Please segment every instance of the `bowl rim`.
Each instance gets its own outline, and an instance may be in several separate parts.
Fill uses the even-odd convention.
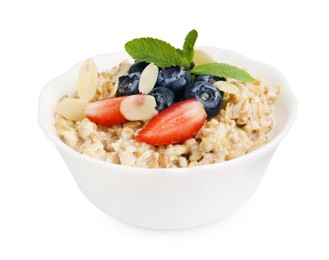
[[[81,65],[82,61],[75,63],[70,69],[58,76],[48,82],[42,89],[39,96],[38,111],[38,123],[45,134],[56,146],[60,150],[76,158],[87,162],[96,166],[110,168],[114,173],[117,168],[120,172],[125,171],[125,173],[132,171],[136,174],[137,172],[143,174],[161,174],[165,173],[167,175],[177,173],[181,174],[185,172],[191,174],[191,169],[198,170],[207,170],[224,168],[236,164],[240,163],[265,153],[275,148],[287,134],[292,126],[297,116],[297,107],[298,105],[296,97],[293,92],[290,85],[287,80],[281,72],[273,66],[260,61],[249,58],[235,51],[227,49],[223,49],[212,46],[199,46],[195,49],[207,50],[211,49],[228,53],[241,59],[244,59],[263,67],[274,72],[278,76],[281,78],[285,90],[290,101],[290,115],[282,129],[276,136],[263,146],[243,155],[231,160],[210,164],[196,166],[183,168],[142,168],[116,164],[97,159],[84,155],[73,149],[66,144],[54,133],[49,130],[44,119],[47,116],[42,108],[47,104],[43,101],[49,91],[54,87],[52,83],[65,76],[73,72],[76,67]],[[97,59],[104,56],[122,53],[125,52],[120,52],[104,53],[93,56],[92,59]],[[192,171],[196,173],[200,171]]]

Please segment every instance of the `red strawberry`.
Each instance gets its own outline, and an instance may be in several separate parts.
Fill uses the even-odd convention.
[[[125,96],[122,97],[112,98],[97,101],[87,104],[87,105],[84,112],[87,118],[93,122],[105,126],[110,126],[118,124],[124,123],[126,120],[122,114],[120,112],[120,108],[121,102],[127,97]]]
[[[165,145],[182,142],[191,138],[199,131],[206,121],[207,115],[201,102],[193,98],[177,103],[162,111],[151,119],[147,125],[139,132],[136,138],[138,142],[144,142],[151,145]]]

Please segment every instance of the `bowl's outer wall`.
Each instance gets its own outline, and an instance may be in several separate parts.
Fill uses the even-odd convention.
[[[133,168],[125,168],[113,170],[97,165],[92,165],[60,150],[62,156],[81,190],[91,202],[106,213],[116,218],[135,225],[158,229],[175,229],[196,226],[214,221],[241,206],[255,191],[263,176],[273,154],[274,149],[259,157],[255,157],[248,161],[238,164],[231,164],[222,169],[213,168],[200,173],[198,168],[191,168],[188,172],[172,174],[154,172],[137,175]]]
[[[259,76],[266,85],[274,86],[279,85],[285,87],[276,104],[277,109],[274,114],[274,127],[271,133],[271,138],[276,140],[248,155],[234,160],[230,163],[221,163],[207,167],[198,167],[175,170],[143,170],[100,162],[77,153],[60,141],[55,132],[53,115],[57,103],[62,95],[74,93],[75,84],[81,62],[75,65],[71,70],[47,84],[40,95],[39,106],[39,123],[48,137],[55,143],[78,185],[87,198],[100,209],[112,216],[129,223],[149,228],[164,229],[173,229],[197,226],[216,220],[241,206],[256,189],[263,176],[273,154],[280,141],[289,129],[295,117],[296,101],[285,78],[271,66],[251,60],[231,51],[218,49],[213,47],[201,47],[217,60],[245,68],[254,76]],[[105,70],[115,65],[128,56],[124,53],[115,53],[96,56],[94,58],[99,70]]]

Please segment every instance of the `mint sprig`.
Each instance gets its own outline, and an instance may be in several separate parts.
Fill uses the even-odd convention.
[[[153,63],[159,67],[163,68],[166,67],[178,65],[181,66],[185,66],[185,59],[178,53],[177,49],[168,43],[164,41],[157,39],[147,37],[149,38],[140,38],[134,39],[130,41],[125,44],[125,48],[128,54],[133,58],[138,61],[144,61],[149,63]]]
[[[198,34],[196,30],[191,30],[187,35],[184,42],[183,48],[183,52],[186,59],[186,61],[188,64],[188,65],[193,61],[194,53],[194,46],[196,42],[198,35]]]
[[[197,30],[191,30],[185,38],[183,49],[179,49],[162,40],[148,37],[146,38],[137,38],[127,42],[125,45],[125,49],[130,56],[137,61],[142,61],[154,64],[161,68],[173,66],[180,66],[188,70],[190,69],[190,65],[193,60],[194,54],[194,46],[198,36]],[[252,82],[256,80],[246,72],[234,66],[222,63],[216,63],[212,63],[195,66],[189,72],[198,75],[210,75],[215,76],[235,79],[246,82]]]
[[[229,65],[230,64],[220,63],[215,62],[213,63],[206,64],[195,66],[194,66],[190,72],[190,73],[194,73],[198,75],[208,75],[227,78],[230,78],[238,80],[245,82],[253,82],[256,80],[245,71],[235,66]]]
[[[137,38],[130,41],[125,44],[125,48],[128,54],[133,58],[138,61],[144,61],[149,63],[153,63],[159,67],[164,68],[164,67],[175,66],[179,65],[179,66],[187,68],[189,67],[194,55],[194,45],[196,41],[197,35],[196,30],[192,30],[186,37],[185,40],[183,50],[177,49],[168,43],[164,41],[157,39],[148,37],[146,38]]]

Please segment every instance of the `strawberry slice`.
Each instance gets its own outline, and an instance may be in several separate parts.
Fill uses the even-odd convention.
[[[112,126],[118,124],[124,123],[126,121],[125,117],[121,114],[120,109],[121,102],[128,96],[123,96],[121,97],[104,99],[87,104],[84,112],[87,118],[91,121],[104,126]]]
[[[197,132],[199,131],[206,121],[207,115],[201,102],[193,98],[177,103],[162,111],[151,119],[147,125],[139,132],[136,138],[138,142],[144,142],[151,145],[165,145],[179,143],[194,137]]]

